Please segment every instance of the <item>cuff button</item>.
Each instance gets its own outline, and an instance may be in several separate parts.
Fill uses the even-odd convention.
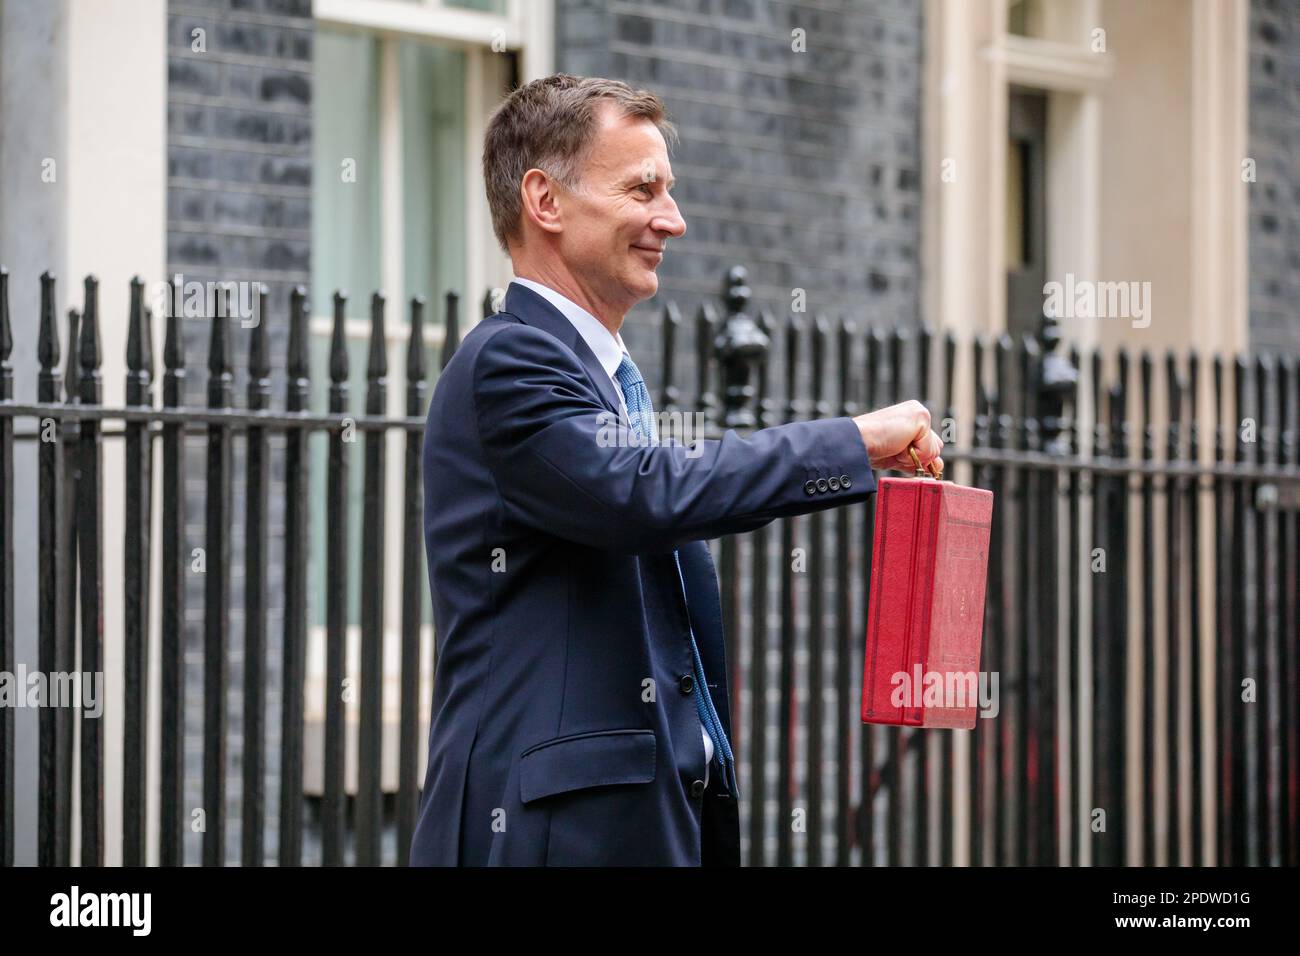
[[[819,493],[823,493],[827,491],[829,486],[827,480],[824,478],[820,478],[816,480],[816,488]]]
[[[803,487],[805,492],[809,495],[816,494],[817,490],[816,484],[811,478],[805,482]]]
[[[845,474],[840,476],[839,482],[842,489],[847,490],[851,488],[851,480],[849,475]]]
[[[841,487],[841,482],[837,477],[833,476],[828,479],[828,484],[830,491],[835,492],[839,491]]]

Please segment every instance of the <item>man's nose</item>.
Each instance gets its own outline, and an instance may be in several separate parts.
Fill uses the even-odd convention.
[[[652,220],[651,227],[655,232],[665,234],[669,237],[674,238],[680,237],[685,234],[687,227],[675,201],[671,195],[665,193],[664,198],[667,204],[666,208],[662,211]]]

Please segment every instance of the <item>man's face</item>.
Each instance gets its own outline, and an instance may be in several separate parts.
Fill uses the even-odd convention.
[[[580,173],[582,188],[575,193],[564,192],[564,228],[560,235],[560,253],[573,273],[595,299],[623,312],[656,293],[658,286],[656,269],[662,259],[667,238],[682,236],[687,228],[669,191],[674,182],[664,139],[651,121],[621,116],[612,103],[606,102],[600,106],[597,132]]]

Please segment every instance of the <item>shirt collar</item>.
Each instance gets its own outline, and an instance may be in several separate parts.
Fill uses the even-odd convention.
[[[514,276],[512,281],[531,290],[546,299],[566,317],[579,333],[612,380],[627,351],[620,334],[613,333],[590,313],[563,295],[550,288],[532,280]]]

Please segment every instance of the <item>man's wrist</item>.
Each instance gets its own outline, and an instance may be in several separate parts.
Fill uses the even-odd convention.
[[[863,444],[869,463],[870,461],[870,451],[874,444],[875,435],[872,432],[870,419],[866,416],[861,416],[852,420],[857,429],[860,438]]]

